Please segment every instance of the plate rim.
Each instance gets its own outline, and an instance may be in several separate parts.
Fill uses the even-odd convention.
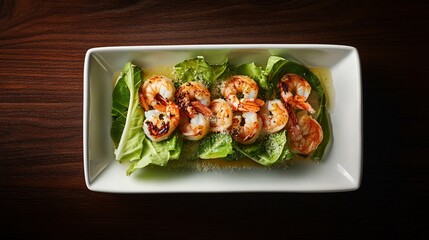
[[[84,62],[83,83],[84,87],[83,102],[83,156],[85,184],[89,190],[97,192],[116,193],[201,193],[256,192],[335,192],[354,191],[359,189],[362,183],[363,159],[363,116],[362,91],[361,65],[358,50],[353,46],[348,45],[326,44],[186,44],[184,45],[146,45],[124,46],[107,46],[90,48],[86,51]],[[137,189],[132,191],[120,191],[109,189],[98,188],[92,183],[97,177],[93,180],[90,179],[89,172],[89,150],[88,141],[89,135],[88,130],[89,118],[89,90],[90,86],[89,77],[89,67],[91,55],[99,52],[142,51],[200,50],[206,50],[229,49],[233,50],[242,49],[273,49],[271,48],[284,49],[339,49],[351,51],[349,54],[355,54],[355,59],[357,63],[357,85],[358,89],[357,100],[360,118],[358,119],[359,135],[359,151],[357,171],[357,175],[355,184],[349,187],[343,187],[324,189],[323,188],[310,190],[306,189],[298,190],[294,190],[282,189],[278,190],[266,189],[257,189],[245,190],[235,189],[209,190],[199,189],[195,190],[143,191]]]

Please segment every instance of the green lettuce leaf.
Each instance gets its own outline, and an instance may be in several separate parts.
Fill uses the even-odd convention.
[[[170,145],[166,148],[169,150],[170,154],[170,160],[177,160],[180,158],[182,149],[183,149],[183,144],[184,142],[182,137],[176,130],[176,133],[168,140],[168,145]]]
[[[240,75],[244,75],[248,76],[257,82],[260,88],[267,91],[269,88],[267,81],[266,74],[265,76],[264,72],[261,67],[256,66],[254,62],[243,64],[242,64],[235,69],[236,74]]]
[[[265,166],[268,166],[273,164],[277,162],[279,159],[282,153],[287,140],[286,135],[286,131],[282,131],[268,135],[264,142],[260,152],[258,155],[259,157],[259,163]]]
[[[127,112],[130,100],[130,92],[127,86],[123,72],[121,72],[118,78],[112,94],[112,109],[111,113],[113,122],[112,123],[111,132],[111,137],[116,147],[118,147],[119,143],[123,130],[125,126]]]
[[[214,74],[213,81],[215,81],[219,79],[223,79],[227,77],[227,76],[231,74],[229,66],[229,63],[227,57],[221,64],[213,65],[211,65]],[[213,84],[213,83],[214,82],[210,83]]]
[[[269,99],[273,97],[275,86],[272,82],[268,81],[268,77],[272,70],[275,63],[279,61],[285,60],[284,58],[276,56],[270,56],[267,62],[266,67],[264,70],[260,67],[256,66],[254,62],[243,64],[235,68],[235,74],[244,75],[248,76],[255,80],[258,84],[261,90],[261,95]]]
[[[205,61],[205,58],[201,56],[196,57],[191,59],[186,60],[175,65],[174,70],[176,76],[178,80],[177,85],[180,85],[186,82],[192,81],[196,81],[202,83],[208,87],[210,87],[217,79],[221,79],[226,77],[229,73],[229,66],[227,58],[220,64],[215,65],[211,65]]]
[[[321,106],[318,111],[316,120],[321,126],[323,130],[323,139],[316,150],[310,155],[310,158],[315,160],[317,161],[321,160],[324,154],[329,146],[331,137],[331,132],[330,117],[326,107],[326,99],[324,96],[321,100]]]
[[[143,111],[139,104],[137,91],[141,81],[142,76],[141,69],[129,62],[124,67],[115,85],[112,95],[112,116],[111,137],[116,147],[115,151],[116,159],[122,161],[130,161],[139,159],[142,151],[142,142],[145,137],[145,135],[141,127],[144,120]]]
[[[160,142],[154,142],[147,138],[144,139],[143,144],[143,149],[140,160],[133,162],[130,166],[127,171],[127,175],[129,176],[139,168],[143,168],[151,164],[162,166],[164,166],[171,160],[175,160],[179,159],[183,143],[183,139],[176,130],[171,137],[165,140]]]
[[[243,155],[247,157],[264,166],[269,166],[279,161],[279,160],[283,160],[282,156],[287,156],[288,152],[284,151],[286,145],[287,139],[285,130],[268,135],[263,139],[254,143],[249,145],[245,145],[234,142],[233,145],[234,149],[239,152]]]
[[[267,61],[266,68],[265,67],[264,73],[265,75],[269,75],[275,63],[279,62],[277,61],[285,60],[284,58],[277,56],[270,56]]]
[[[198,150],[198,154],[199,158],[204,159],[208,159],[223,158],[230,154],[231,154],[235,153],[232,147],[232,138],[230,135],[222,133],[216,133],[210,135],[205,138],[204,139],[199,146]]]
[[[295,155],[290,149],[289,145],[287,144],[285,144],[282,152],[279,158],[279,161],[285,160],[289,160],[293,159]],[[286,135],[287,137],[287,134]]]
[[[175,65],[174,70],[177,77],[180,85],[186,82],[193,81],[201,82],[207,86],[210,86],[213,81],[215,77],[215,74],[212,67],[208,64],[202,56],[199,56],[194,58],[186,60],[182,62]],[[219,74],[219,72],[216,73]]]

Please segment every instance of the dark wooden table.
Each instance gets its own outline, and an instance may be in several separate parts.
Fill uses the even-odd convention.
[[[345,239],[363,239],[367,237],[405,238],[416,235],[429,227],[427,211],[429,191],[429,156],[427,95],[429,84],[427,71],[428,47],[428,3],[376,1],[227,1],[172,3],[163,3],[156,1],[110,1],[106,3],[95,1],[0,1],[0,179],[1,223],[0,232],[2,236],[33,238],[130,238],[134,236],[149,238],[171,237],[190,239],[237,239],[275,237],[281,239],[301,237],[315,238],[340,236]],[[263,193],[126,195],[97,193],[86,190],[83,174],[82,114],[83,110],[83,73],[84,55],[90,47],[129,45],[208,44],[232,43],[312,43],[355,45],[359,52],[362,68],[364,124],[363,182],[358,191],[339,193]]]

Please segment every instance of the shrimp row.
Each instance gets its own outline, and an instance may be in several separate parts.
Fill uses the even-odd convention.
[[[164,76],[154,76],[144,81],[139,90],[140,103],[145,110],[145,120],[143,126],[145,134],[153,141],[161,141],[169,137],[177,127],[186,140],[199,140],[210,132],[222,132],[229,133],[238,142],[244,144],[254,143],[261,135],[274,133],[286,128],[291,141],[290,145],[293,151],[307,155],[316,149],[322,140],[323,134],[321,127],[307,112],[314,113],[314,109],[306,101],[311,91],[311,87],[306,80],[295,74],[287,74],[282,77],[277,86],[280,91],[280,98],[267,101],[258,98],[259,87],[255,81],[247,76],[237,75],[228,78],[221,86],[222,98],[211,100],[211,95],[206,86],[198,82],[187,82],[176,90],[172,81]],[[294,109],[303,110],[296,114]]]
[[[145,109],[145,119],[143,125],[143,129],[147,137],[153,141],[158,142],[166,139],[172,134],[179,124],[180,118],[180,114],[178,106],[174,102],[174,96],[175,88],[173,83],[170,79],[163,76],[154,76],[144,81],[139,90],[139,98],[141,106]]]
[[[280,80],[277,85],[284,105],[290,119],[287,123],[288,134],[290,141],[291,150],[299,154],[308,155],[312,153],[319,145],[323,139],[323,131],[319,123],[309,115],[306,112],[314,113],[315,111],[310,104],[306,102],[311,92],[311,85],[303,78],[296,74],[285,74]],[[294,108],[300,110],[296,115]]]

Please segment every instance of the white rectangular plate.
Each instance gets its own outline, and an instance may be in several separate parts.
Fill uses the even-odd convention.
[[[159,46],[107,47],[89,49],[86,54],[84,69],[84,127],[83,131],[85,180],[88,189],[95,191],[119,193],[172,192],[228,192],[251,191],[315,192],[330,191],[349,191],[359,188],[361,179],[362,151],[361,121],[362,117],[360,64],[357,50],[353,47],[334,45],[292,45],[264,44],[262,45],[193,45]],[[112,77],[129,61],[145,68],[161,66],[171,66],[184,60],[200,55],[204,56],[209,63],[220,63],[226,56],[232,64],[253,62],[262,67],[270,55],[278,55],[296,61],[309,67],[328,68],[331,72],[335,96],[330,97],[335,101],[329,110],[333,129],[332,144],[322,162],[304,167],[270,170],[263,168],[244,169],[240,170],[223,169],[207,171],[149,169],[141,171],[153,171],[148,174],[135,173],[131,176],[125,176],[127,164],[120,164],[114,160],[114,147],[110,137],[112,82]]]

